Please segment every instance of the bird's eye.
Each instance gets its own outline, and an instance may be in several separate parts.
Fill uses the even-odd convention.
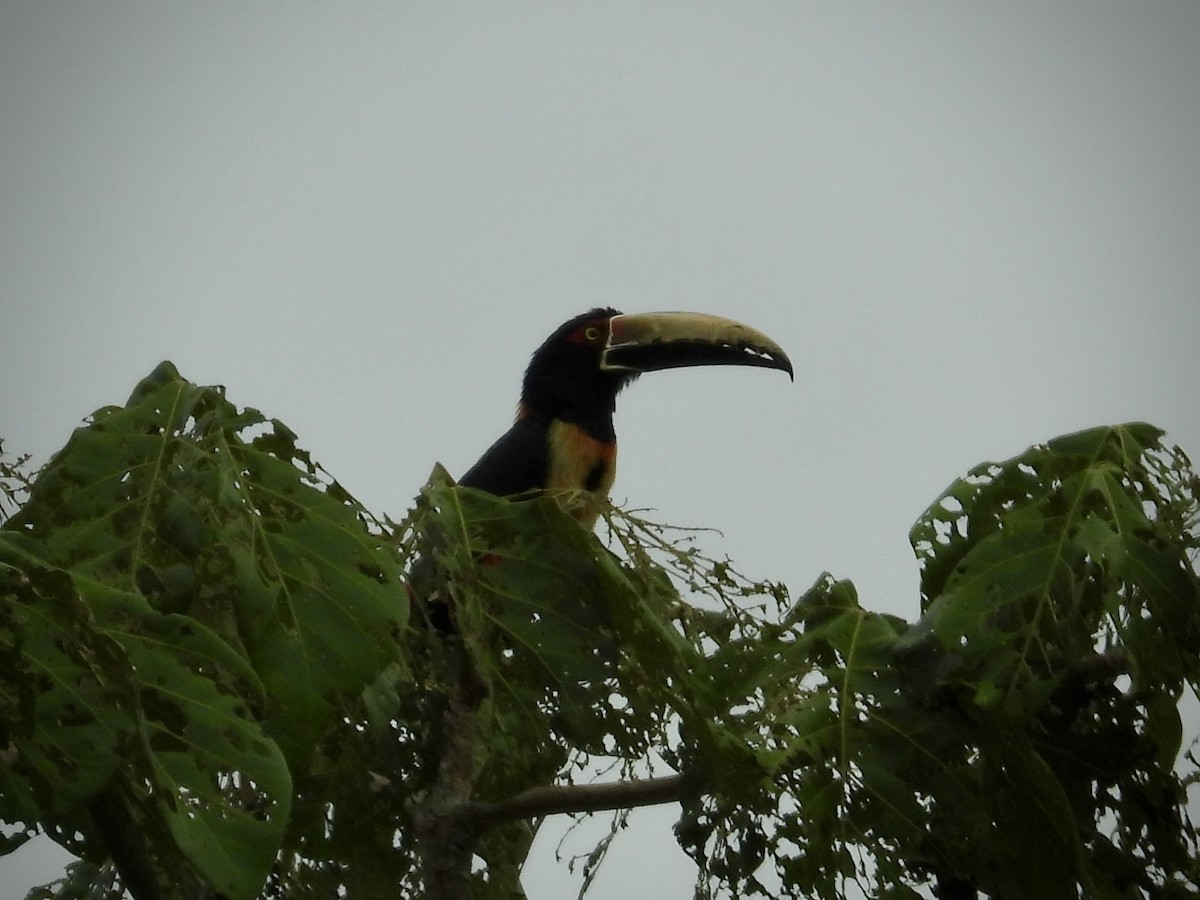
[[[600,336],[600,328],[593,326],[589,326],[584,331],[584,337],[589,342],[594,342],[598,340]]]

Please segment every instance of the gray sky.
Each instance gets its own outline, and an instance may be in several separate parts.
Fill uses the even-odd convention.
[[[797,383],[763,370],[710,369],[647,375],[620,398],[621,457],[614,499],[656,509],[663,520],[722,529],[708,548],[731,556],[747,574],[785,580],[797,594],[826,569],[855,581],[865,606],[914,618],[918,575],[906,530],[941,489],[969,466],[1066,431],[1132,419],[1150,420],[1200,458],[1200,361],[1200,3],[957,4],[660,3],[548,4],[0,2],[0,433],[9,449],[45,459],[92,408],[124,401],[135,382],[168,357],[193,381],[226,384],[231,399],[287,421],[318,460],[374,510],[400,516],[436,461],[460,474],[510,422],[526,358],[557,323],[595,304],[632,310],[691,309],[736,317],[768,333],[791,352]],[[692,870],[671,840],[672,810],[639,813],[592,896],[689,896]],[[555,839],[541,842],[526,885],[532,900],[563,897],[577,880],[551,866]],[[27,883],[38,849],[0,862],[5,897]]]

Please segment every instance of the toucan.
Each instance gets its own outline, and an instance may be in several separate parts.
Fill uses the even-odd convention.
[[[595,308],[562,324],[534,353],[526,370],[515,422],[459,480],[459,484],[507,497],[538,491],[581,492],[585,499],[605,500],[614,481],[617,449],[613,420],[617,394],[641,373],[672,368],[713,365],[757,366],[782,370],[794,379],[792,364],[782,348],[761,332],[729,319],[691,312],[622,313],[613,308]],[[599,503],[583,503],[575,514],[589,528],[596,520]]]

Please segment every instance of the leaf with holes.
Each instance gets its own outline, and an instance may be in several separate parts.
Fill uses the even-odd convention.
[[[335,718],[335,703],[361,690],[399,655],[398,633],[408,613],[398,557],[359,504],[323,473],[282,424],[230,405],[220,388],[193,385],[166,362],[136,388],[126,407],[100,409],[42,471],[22,509],[5,524],[11,585],[55,577],[62,591],[26,591],[4,607],[17,617],[12,638],[0,628],[0,644],[32,670],[59,667],[62,681],[92,687],[74,718],[54,714],[61,693],[48,692],[15,748],[31,758],[69,721],[79,726],[75,744],[94,736],[96,759],[66,784],[59,806],[83,803],[107,778],[117,778],[163,861],[177,848],[218,890],[234,898],[255,896],[274,857],[289,813],[291,774],[302,772]],[[0,699],[38,695],[43,680],[15,679]],[[36,785],[15,807],[29,812]],[[75,628],[66,642],[52,629]]]

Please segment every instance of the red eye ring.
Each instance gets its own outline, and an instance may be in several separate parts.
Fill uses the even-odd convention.
[[[565,339],[572,344],[591,345],[598,344],[603,338],[605,334],[605,330],[601,323],[593,322],[576,327]]]

